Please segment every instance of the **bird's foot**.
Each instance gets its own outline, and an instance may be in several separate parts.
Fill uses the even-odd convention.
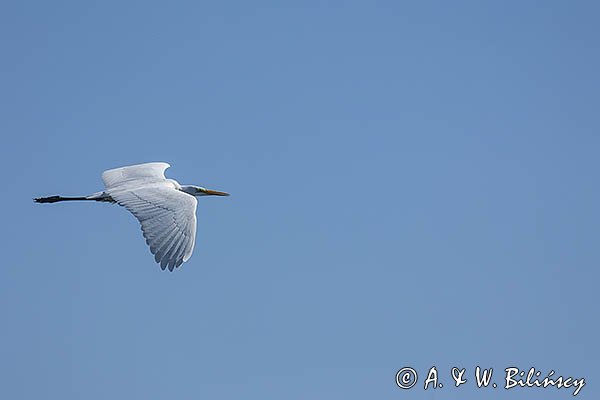
[[[39,203],[52,203],[56,202],[60,200],[60,196],[51,196],[49,197],[45,197],[33,198],[34,202]]]

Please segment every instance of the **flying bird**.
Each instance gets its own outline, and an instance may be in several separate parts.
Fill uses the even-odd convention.
[[[221,196],[230,196],[226,193],[192,185],[181,185],[175,180],[165,178],[164,171],[171,166],[163,162],[154,162],[121,167],[103,172],[102,177],[105,187],[104,191],[81,197],[71,197],[55,196],[34,198],[36,203],[50,203],[83,200],[116,203],[131,212],[140,222],[143,235],[156,261],[164,271],[167,268],[172,271],[190,258],[193,252],[196,234],[196,197],[212,195]]]

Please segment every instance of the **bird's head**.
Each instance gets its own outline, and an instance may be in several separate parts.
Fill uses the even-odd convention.
[[[181,186],[181,190],[184,192],[197,197],[202,196],[208,196],[212,195],[219,196],[229,196],[229,193],[213,190],[207,189],[203,187],[192,185],[184,185],[186,186]]]

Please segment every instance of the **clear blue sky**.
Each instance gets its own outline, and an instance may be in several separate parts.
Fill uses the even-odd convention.
[[[0,292],[0,397],[4,399],[393,399],[404,398],[443,399],[571,399],[572,389],[474,389],[473,380],[459,388],[450,387],[449,367],[466,367],[470,379],[474,366],[494,367],[500,384],[503,368],[513,366],[587,379],[579,398],[599,398],[599,302],[600,106],[599,6],[594,2],[393,2],[232,2],[58,2],[24,1],[0,5],[0,123],[3,163]],[[137,221],[121,207],[105,204],[34,205],[32,196],[88,194],[102,189],[100,174],[105,169],[148,161],[171,162],[167,175],[182,182],[232,192],[232,197],[199,199],[198,240],[193,258],[175,273],[161,272],[145,245]],[[395,386],[394,375],[403,366],[414,366],[422,376],[417,386],[406,393]],[[422,391],[423,374],[432,364],[438,366],[443,389]]]

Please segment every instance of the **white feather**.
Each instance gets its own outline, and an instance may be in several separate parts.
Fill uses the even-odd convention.
[[[134,215],[139,221],[146,241],[155,257],[156,262],[160,263],[162,269],[168,268],[172,270],[180,265],[191,257],[194,248],[196,232],[196,211],[197,201],[195,197],[179,190],[180,186],[176,181],[165,178],[164,172],[170,165],[166,163],[149,163],[113,169],[104,172],[102,176],[105,186],[105,193],[112,197],[118,204],[124,207]]]

